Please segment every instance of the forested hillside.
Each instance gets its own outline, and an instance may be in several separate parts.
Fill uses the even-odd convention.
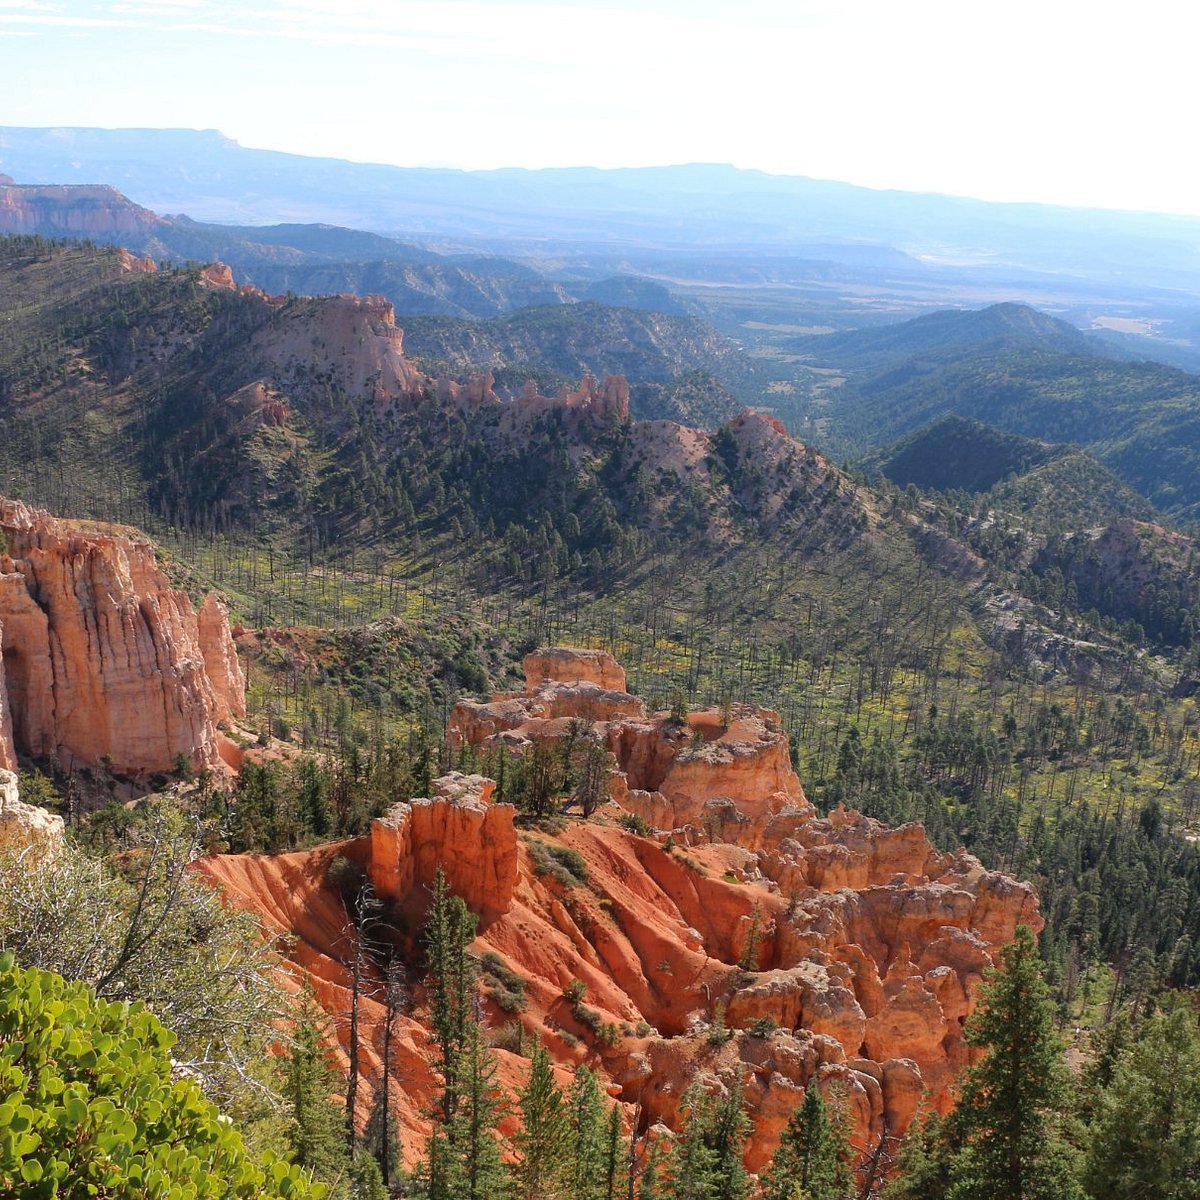
[[[858,455],[886,445],[949,415],[972,419],[1024,438],[1077,445],[1090,452],[1162,512],[1181,522],[1195,520],[1200,499],[1194,447],[1200,443],[1200,381],[1196,376],[1158,363],[1117,361],[1092,349],[1077,330],[1021,306],[1003,305],[977,313],[934,314],[881,330],[803,340],[803,348],[819,363],[845,372],[846,384],[820,413],[833,444]]]
[[[581,977],[561,978],[541,997],[558,1061],[635,1070],[673,1060],[678,1036],[714,1060],[765,1063],[778,1046],[773,955],[807,920],[781,874],[769,903],[756,903],[758,834],[717,811],[658,833],[635,807],[601,813],[600,760],[565,714],[543,741],[503,722],[476,746],[452,720],[456,700],[510,692],[523,655],[564,643],[613,651],[651,711],[639,719],[688,769],[746,761],[730,729],[756,704],[781,771],[795,769],[819,820],[843,806],[895,824],[919,819],[939,851],[962,848],[1036,886],[1045,930],[1019,938],[1002,963],[1027,997],[1046,1089],[1027,1100],[1041,1115],[1038,1157],[1101,1196],[1114,1177],[1110,1141],[1162,1074],[1122,1033],[1121,1013],[1156,1047],[1174,1038],[1181,1065],[1195,1061],[1196,1023],[1169,993],[1200,985],[1200,589],[1193,541],[1151,520],[1150,498],[1179,519],[1191,512],[1192,377],[1158,367],[1007,345],[945,366],[848,380],[839,421],[875,445],[951,411],[990,423],[935,425],[880,462],[886,477],[848,475],[764,413],[723,411],[716,429],[677,422],[722,393],[700,369],[738,385],[739,357],[692,322],[581,303],[469,323],[432,320],[401,333],[386,302],[348,297],[268,297],[214,268],[156,268],[122,251],[22,237],[0,241],[0,476],[4,492],[73,516],[140,525],[158,539],[161,564],[193,596],[214,586],[228,598],[249,694],[236,775],[176,763],[167,798],[135,806],[145,789],[104,762],[22,761],[22,794],[62,812],[77,843],[33,892],[0,871],[6,939],[28,965],[102,982],[101,995],[164,1004],[162,960],[199,975],[209,948],[234,970],[256,952],[242,920],[207,907],[180,865],[200,850],[283,856],[365,833],[399,800],[428,799],[447,771],[488,774],[512,812],[514,852],[557,937],[630,937],[622,893],[588,886],[588,872],[628,854],[690,897],[684,949],[719,967],[732,1009],[707,1003],[703,1029],[640,1030],[632,1012],[603,1015]],[[537,1196],[536,1114],[571,1109],[577,1134],[537,1169],[574,1200],[607,1200],[624,1186],[657,1195],[746,1197],[744,1096],[735,1088],[686,1098],[672,1149],[657,1166],[640,1094],[613,1120],[589,1067],[556,1078],[520,1020],[535,982],[512,966],[524,933],[475,962],[473,917],[443,894],[432,924],[371,904],[360,850],[283,860],[291,891],[320,897],[321,936],[336,944],[341,1054],[357,987],[411,1043],[427,1013],[445,1086],[421,1171],[400,1174],[385,1106],[370,1126],[352,1098],[357,1049],[331,1063],[302,1022],[276,1068],[264,1066],[265,1026],[222,1050],[217,1082],[250,1140],[254,1171],[278,1149],[344,1196],[376,1197],[380,1175],[414,1195],[457,1197],[476,1168],[480,1200],[515,1185]],[[847,1150],[835,1088],[824,1113],[807,1083],[766,1194],[784,1197],[821,1144],[820,1200],[875,1193],[894,1167],[937,1197],[979,1169],[978,1149],[1001,1122],[987,1074],[970,1074],[960,1124],[926,1121],[904,1151],[884,1131]],[[1110,1030],[1095,1044],[1081,1031],[1073,1048],[1094,1061],[1072,1107],[1063,1089],[1054,1028]],[[677,994],[671,954],[648,939],[629,993]],[[1011,1001],[1002,975],[990,977],[968,1035],[979,1048],[1000,1045],[993,1015]],[[908,987],[901,970],[917,944],[881,948],[880,1005]],[[661,748],[643,753],[627,788],[650,796],[662,782]],[[495,1061],[522,1114],[495,1135]],[[1195,1160],[1171,1113],[1160,1142]],[[80,878],[100,880],[107,906],[89,908]],[[46,935],[66,915],[89,944]],[[949,855],[943,867],[977,883],[979,866]],[[849,993],[849,951],[825,983]],[[519,351],[536,385],[501,373]],[[719,914],[737,934],[691,936]],[[930,889],[928,847],[909,884]],[[949,941],[983,972],[966,931]],[[891,884],[859,881],[883,905]],[[627,388],[622,368],[662,391]],[[592,705],[628,700],[608,684]],[[1047,442],[1083,441],[1097,458]],[[330,1101],[345,1088],[350,1124]],[[0,1028],[0,1071],[14,1039]],[[1143,493],[1113,485],[1110,467]]]

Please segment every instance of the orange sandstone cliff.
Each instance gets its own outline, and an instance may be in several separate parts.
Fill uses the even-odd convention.
[[[611,800],[591,821],[570,820],[560,834],[518,828],[512,807],[493,802],[491,780],[456,774],[435,782],[433,797],[397,805],[357,842],[276,858],[217,855],[198,868],[262,915],[267,928],[298,938],[289,953],[335,1016],[347,1012],[349,920],[325,869],[333,852],[358,863],[406,929],[415,978],[416,936],[438,865],[481,921],[475,952],[490,951],[524,982],[525,1006],[516,1017],[489,1003],[492,1028],[517,1020],[526,1035],[539,1035],[561,1066],[590,1062],[643,1125],[675,1123],[683,1091],[695,1080],[718,1089],[740,1079],[757,1129],[746,1153],[750,1169],[763,1168],[805,1087],[841,1082],[861,1149],[903,1131],[923,1097],[943,1111],[951,1105],[953,1081],[972,1055],[961,1034],[985,970],[1020,922],[1041,926],[1033,888],[986,869],[968,853],[938,853],[915,824],[893,829],[843,809],[821,819],[805,798],[773,714],[751,709],[691,714],[686,723],[644,713],[626,692],[620,668],[606,655],[545,650],[527,658],[527,688],[521,695],[457,706],[451,724],[459,745],[500,739],[515,751],[570,730],[602,740],[613,752]],[[436,1091],[418,986],[414,1011],[400,1022],[401,1060],[391,1082],[409,1162],[423,1151],[428,1106]],[[554,847],[569,848],[586,866],[586,882],[569,885],[544,865]],[[381,983],[368,988],[366,1052],[370,1070],[378,1070]],[[518,1054],[497,1051],[501,1081],[519,1087],[528,1066]],[[631,812],[660,827],[642,836],[616,821]],[[572,979],[587,986],[582,1005],[563,997]]]
[[[0,557],[0,645],[4,672],[0,681],[0,766],[10,766],[18,751],[38,758],[55,756],[64,763],[100,763],[135,778],[172,770],[179,755],[188,756],[195,768],[223,769],[223,756],[234,752],[216,725],[245,713],[245,687],[223,606],[210,596],[198,615],[185,593],[172,589],[156,563],[153,545],[129,531],[56,519],[16,501],[0,500],[0,523],[7,549]]]

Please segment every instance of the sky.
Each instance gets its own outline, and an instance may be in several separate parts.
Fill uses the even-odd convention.
[[[915,191],[1200,215],[1200,169],[1195,160],[1196,66],[1200,11],[1178,0],[1116,4],[1106,0],[634,0],[245,0],[238,4],[198,0],[0,0],[0,125],[215,128],[247,146],[410,166],[636,166],[707,162]]]

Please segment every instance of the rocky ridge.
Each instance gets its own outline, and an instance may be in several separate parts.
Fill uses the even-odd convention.
[[[56,519],[19,501],[0,500],[0,528],[7,548],[0,556],[0,644],[3,650],[3,673],[0,679],[0,765],[12,766],[18,751],[35,758],[56,758],[64,764],[101,765],[137,780],[172,770],[181,754],[195,767],[224,771],[239,758],[237,748],[218,729],[219,724],[245,716],[245,686],[223,605],[210,594],[198,614],[186,594],[173,589],[157,564],[152,543],[125,529]]]
[[[740,1078],[757,1130],[746,1155],[751,1170],[764,1166],[790,1113],[812,1082],[844,1087],[860,1147],[903,1131],[924,1095],[943,1112],[952,1103],[952,1083],[972,1055],[961,1030],[996,951],[1022,922],[1041,927],[1035,892],[966,855],[938,853],[915,824],[893,829],[842,809],[821,819],[805,797],[774,715],[760,710],[690,713],[685,721],[637,710],[616,664],[606,655],[555,650],[529,656],[524,693],[456,707],[451,725],[458,743],[484,747],[498,740],[515,753],[567,733],[602,739],[613,752],[611,802],[591,822],[572,821],[558,834],[520,830],[511,806],[491,802],[492,781],[461,775],[438,780],[432,797],[397,805],[359,841],[278,859],[226,856],[205,859],[198,868],[299,943],[292,955],[331,1012],[345,1011],[347,921],[330,942],[327,913],[340,903],[324,872],[332,852],[357,862],[414,937],[438,864],[481,921],[476,953],[491,952],[524,984],[520,1027],[539,1034],[561,1066],[586,1061],[604,1072],[614,1093],[647,1123],[675,1123],[682,1094],[695,1079],[719,1089]],[[403,1019],[404,1086],[392,1083],[410,1160],[423,1148],[424,1112],[438,1085],[428,1065],[428,1035],[418,1019]],[[587,880],[570,885],[545,866],[556,848],[570,856]],[[502,1083],[519,1086],[526,1069],[521,1055],[497,1050]],[[373,999],[366,1020],[372,1062],[381,1009]],[[644,836],[614,819],[633,815],[658,827]],[[587,986],[582,1003],[563,998],[572,979]],[[515,1019],[491,1002],[494,1027]]]
[[[105,185],[17,185],[6,177],[0,180],[0,234],[38,234],[63,237],[94,237],[104,240],[116,237],[144,239],[166,223],[157,214],[134,203],[112,187]]]

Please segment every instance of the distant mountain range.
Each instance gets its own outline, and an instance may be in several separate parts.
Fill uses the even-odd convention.
[[[1200,219],[987,202],[932,195],[879,191],[838,183],[705,164],[616,170],[578,169],[465,171],[353,163],[244,148],[216,131],[0,127],[0,170],[22,183],[110,183],[158,213],[186,211],[195,218],[238,223],[321,222],[467,247],[550,253],[569,247],[613,256],[699,249],[713,260],[771,247],[795,258],[840,262],[919,271],[930,263],[967,264],[978,270],[1014,268],[1161,287],[1200,289]]]

